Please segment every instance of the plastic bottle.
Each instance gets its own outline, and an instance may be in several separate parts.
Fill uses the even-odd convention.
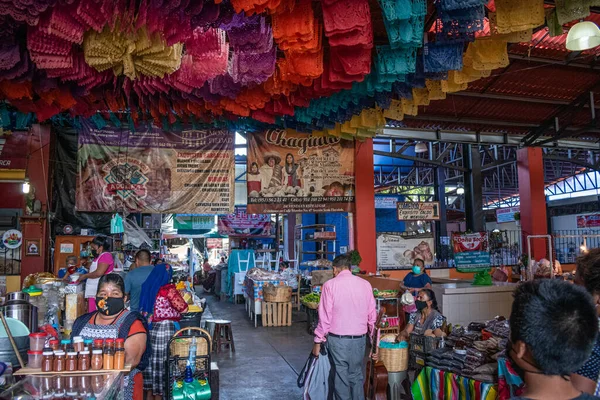
[[[196,336],[192,337],[192,341],[189,350],[188,361],[188,365],[191,369],[191,373],[195,372],[196,359],[196,348],[197,350]]]

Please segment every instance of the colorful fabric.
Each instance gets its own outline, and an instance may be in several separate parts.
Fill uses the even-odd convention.
[[[139,310],[143,315],[147,315],[153,312],[156,299],[159,291],[161,287],[169,283],[172,275],[172,268],[167,264],[157,264],[154,268],[145,281],[142,286],[142,290],[139,302]]]
[[[363,279],[353,275],[350,271],[344,270],[323,285],[321,299],[319,306],[319,322],[315,331],[315,342],[324,342],[327,334],[331,333],[339,335],[362,335],[368,332],[373,332],[377,315],[375,299],[373,295],[373,290],[370,283]]]
[[[482,382],[430,367],[425,367],[415,379],[411,388],[411,392],[414,400],[496,400],[498,392],[496,385]]]
[[[152,322],[154,323],[164,321],[181,321],[181,313],[187,312],[188,306],[182,297],[174,284],[169,284],[160,288],[156,300],[152,317]]]
[[[509,360],[505,358],[500,358],[498,361],[498,400],[506,400],[522,394],[524,387],[524,383],[520,376],[517,374]]]
[[[169,341],[173,336],[175,332],[175,326],[173,321],[162,321],[153,324],[153,329],[149,332],[152,349],[149,359],[149,366],[143,371],[144,381],[144,390],[152,390],[154,395],[162,395],[164,391],[167,374],[165,363]]]

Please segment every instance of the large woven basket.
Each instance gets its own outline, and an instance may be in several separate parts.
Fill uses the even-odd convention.
[[[283,285],[277,286],[271,284],[267,284],[263,286],[263,297],[265,302],[290,302],[292,293],[292,287]]]
[[[307,308],[317,310],[319,306],[319,303],[315,302],[302,302]]]
[[[409,348],[397,349],[379,348],[379,358],[384,364],[388,372],[399,372],[408,370],[409,356]],[[395,337],[395,335],[386,335],[381,338],[387,337]]]
[[[209,339],[208,341],[199,339],[196,340],[196,355],[206,355],[210,353],[211,339],[210,334],[205,330],[200,328],[194,327],[189,327],[180,330],[175,333],[173,337],[176,337],[183,333],[186,334],[190,331],[198,331],[206,334]],[[183,358],[188,357],[189,353],[189,348],[192,343],[193,338],[183,338],[175,339],[171,344],[169,349],[171,356],[178,356]]]

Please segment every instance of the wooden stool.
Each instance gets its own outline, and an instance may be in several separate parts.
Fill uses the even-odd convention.
[[[235,348],[231,325],[231,321],[221,320],[215,323],[215,327],[213,339],[213,351],[221,352],[221,345],[227,345],[231,351],[235,352]]]
[[[262,302],[262,322],[263,326],[292,326],[292,302],[278,303]]]

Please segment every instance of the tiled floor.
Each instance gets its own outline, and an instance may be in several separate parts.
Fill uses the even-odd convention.
[[[212,355],[220,368],[220,400],[245,400],[258,399],[289,400],[302,398],[302,391],[296,385],[297,378],[312,348],[313,337],[307,333],[306,313],[294,311],[292,327],[270,328],[260,327],[254,329],[254,324],[249,320],[243,304],[236,305],[228,302],[219,302],[214,296],[201,294],[207,301],[208,306],[214,318],[231,320],[236,350],[235,353],[224,352]]]

